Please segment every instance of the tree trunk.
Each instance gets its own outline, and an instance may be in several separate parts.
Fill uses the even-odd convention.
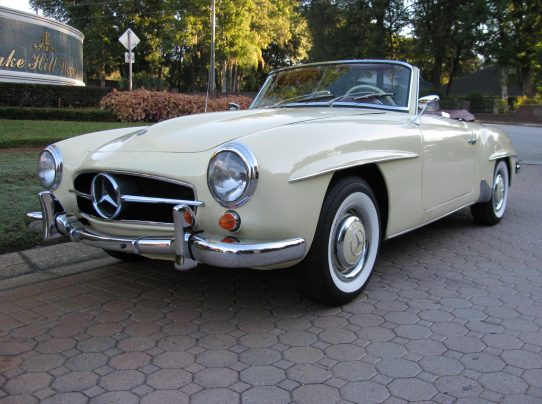
[[[233,77],[233,73],[235,64],[230,64],[228,71],[228,93],[233,91],[234,81]]]
[[[233,76],[233,81],[232,90],[235,94],[236,93],[239,91],[239,84],[238,69],[238,65],[236,64],[234,64],[232,76]]]
[[[439,92],[440,92],[440,86],[442,73],[443,57],[441,50],[435,56],[435,60],[433,68],[432,81],[432,86],[434,91]]]
[[[461,52],[461,48],[457,48],[456,52],[452,61],[452,64],[451,69],[449,75],[449,80],[446,89],[446,96],[448,96],[449,95],[452,88],[454,78],[457,73]]]
[[[522,94],[527,96],[532,98],[535,94],[534,77],[534,71],[531,67],[526,67],[522,69]]]
[[[222,66],[222,71],[221,75],[222,80],[221,87],[221,93],[226,93],[227,91],[227,63],[225,60]]]
[[[508,90],[508,75],[506,67],[500,66],[499,71],[500,69],[500,80],[501,94],[501,98],[504,102],[504,112],[508,112],[509,108],[508,103],[508,99],[509,95]]]

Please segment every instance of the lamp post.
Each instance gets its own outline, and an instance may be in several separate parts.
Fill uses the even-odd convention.
[[[215,37],[216,19],[215,0],[212,0],[211,11],[211,46],[210,69],[210,76],[209,91],[214,94],[215,86]]]

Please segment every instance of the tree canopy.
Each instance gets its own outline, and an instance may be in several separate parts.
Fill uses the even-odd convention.
[[[507,81],[514,80],[521,85],[524,94],[531,95],[542,89],[542,0],[248,0],[216,0],[216,87],[223,92],[257,89],[265,75],[270,69],[305,61],[369,58],[401,59],[416,64],[435,90],[448,92],[457,76],[478,69],[481,65],[491,63],[499,66]],[[70,24],[85,34],[84,51],[86,80],[126,77],[127,71],[118,37],[130,27],[142,40],[137,49],[134,70],[141,84],[166,86],[184,91],[203,91],[206,87],[209,68],[210,34],[210,0],[34,0],[30,0],[31,5],[40,8],[45,15]]]

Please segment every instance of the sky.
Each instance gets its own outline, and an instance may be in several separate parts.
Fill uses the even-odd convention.
[[[32,13],[35,14],[35,12],[29,5],[27,0],[0,0],[0,6],[8,7],[11,8]]]

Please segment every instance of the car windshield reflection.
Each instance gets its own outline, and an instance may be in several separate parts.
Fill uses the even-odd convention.
[[[314,64],[279,70],[271,74],[250,108],[270,108],[312,106],[347,106],[372,107],[405,110],[408,106],[411,75],[411,69],[408,65],[391,62],[339,62],[330,64]]]

